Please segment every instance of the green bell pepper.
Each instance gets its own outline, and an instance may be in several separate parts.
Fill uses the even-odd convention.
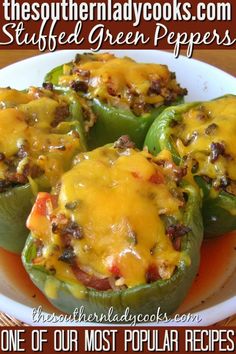
[[[17,182],[17,180],[13,182],[10,181],[5,184],[4,172],[2,172],[3,177],[1,178],[0,183],[2,190],[0,193],[0,246],[11,252],[17,253],[21,253],[28,234],[25,223],[34,202],[38,190],[49,190],[53,185],[46,175],[40,175],[34,179],[30,174],[25,179],[26,181]],[[57,127],[50,128],[53,137],[57,136],[62,138],[68,134],[70,134],[75,131],[80,138],[79,149],[75,150],[73,156],[77,153],[86,149],[86,144],[82,122],[82,114],[81,107],[74,92],[68,92],[62,96],[64,101],[68,103],[69,107],[69,115],[64,121],[60,121]],[[37,106],[32,106],[31,102],[23,92],[7,89],[0,89],[3,96],[2,104],[4,104],[4,111],[8,109],[15,109],[25,115],[26,119],[34,119],[40,113]],[[11,158],[14,163],[14,159],[18,159],[17,154],[11,155],[4,153],[4,147],[2,147],[4,136],[2,136],[1,148],[4,159],[1,163],[1,167],[6,168],[6,163]],[[51,97],[58,94],[39,89],[42,95]],[[64,172],[71,167],[71,161],[63,161]],[[47,112],[48,107],[43,106],[41,110]],[[44,124],[43,120],[35,123],[38,124]],[[22,155],[23,160],[29,158]],[[45,131],[45,126],[42,126],[42,131]],[[33,158],[39,158],[34,154]],[[30,121],[30,126],[33,124]],[[40,155],[43,153],[40,150]]]
[[[149,104],[149,108],[143,113],[137,113],[130,107],[131,103],[129,102],[124,103],[124,97],[118,95],[115,101],[112,91],[107,100],[105,93],[106,89],[102,88],[97,89],[100,93],[90,92],[90,84],[87,77],[80,77],[76,78],[75,71],[80,72],[76,65],[77,60],[55,68],[45,76],[45,82],[52,83],[57,89],[62,90],[74,85],[77,92],[88,100],[93,111],[97,119],[95,123],[88,132],[88,145],[90,150],[100,146],[113,142],[123,135],[129,135],[138,148],[142,148],[143,143],[147,132],[154,119],[169,105],[177,105],[183,102],[183,97],[186,93],[186,90],[181,89],[177,84],[173,84],[175,77],[171,78],[172,85],[169,94],[171,98],[158,104]],[[79,55],[79,62],[96,62],[96,58],[96,54]],[[88,90],[82,86],[80,91],[80,83],[86,83]],[[114,72],[114,82],[116,77],[123,74]],[[113,59],[110,54],[104,54],[109,56],[108,62]],[[61,77],[66,77],[65,81],[61,82]],[[131,61],[131,58],[122,58],[125,60]],[[118,63],[114,62],[114,70]],[[103,63],[106,63],[107,58],[106,56]],[[151,77],[148,82],[151,86]],[[102,54],[98,54],[97,57],[102,56]],[[136,71],[140,70],[138,66]],[[79,83],[77,88],[76,82]],[[176,89],[179,93],[175,93]],[[130,98],[125,97],[129,101]],[[111,81],[113,79],[111,74]],[[140,94],[135,96],[142,96]],[[118,58],[114,57],[114,60]],[[175,94],[172,98],[173,93]]]
[[[222,190],[216,197],[211,196],[211,192],[212,188],[210,184],[205,181],[204,179],[199,176],[193,177],[203,192],[203,202],[202,211],[205,235],[209,238],[224,234],[236,229],[236,196],[233,195]]]
[[[153,282],[123,289],[113,290],[99,290],[80,284],[76,285],[75,280],[62,279],[57,277],[57,273],[53,267],[47,268],[35,260],[40,257],[37,244],[44,241],[30,234],[22,254],[22,260],[25,268],[34,283],[48,298],[53,305],[62,311],[69,313],[73,313],[74,309],[83,306],[84,310],[87,315],[95,313],[99,315],[107,313],[111,306],[115,314],[123,315],[127,307],[132,315],[141,314],[155,314],[159,307],[162,314],[170,315],[176,310],[183,300],[187,293],[197,273],[200,259],[200,248],[202,241],[203,234],[202,219],[200,211],[201,203],[201,198],[194,186],[182,181],[181,190],[185,196],[186,201],[185,205],[181,208],[182,212],[181,223],[186,226],[187,230],[181,237],[180,251],[183,255],[180,262],[169,279],[154,280]],[[51,253],[50,260],[55,256]],[[52,247],[48,249],[53,253]],[[70,204],[70,208],[75,207]],[[53,261],[49,263],[53,266]]]
[[[174,161],[178,164],[182,166],[186,164],[186,156],[181,156],[176,144],[176,138],[182,138],[178,135],[181,132],[175,133],[176,126],[182,122],[185,115],[200,110],[204,114],[196,124],[192,123],[192,132],[196,137],[190,137],[189,142],[182,143],[190,149],[189,156],[193,157],[192,162],[203,163],[215,166],[215,161],[211,160],[214,153],[214,146],[221,150],[215,159],[220,161],[216,175],[207,176],[207,172],[201,174],[198,167],[195,170],[193,165],[188,166],[188,173],[191,180],[193,178],[201,190],[203,195],[203,205],[202,209],[205,237],[213,237],[218,236],[236,229],[236,196],[234,192],[229,192],[225,186],[218,185],[214,187],[214,181],[218,178],[218,174],[225,180],[224,176],[229,177],[227,167],[221,173],[223,158],[228,165],[234,158],[233,144],[230,139],[234,136],[236,113],[236,96],[232,95],[227,95],[208,102],[197,102],[184,104],[177,107],[171,107],[166,109],[154,122],[148,132],[144,144],[152,154],[156,154],[163,149],[168,149],[172,154]],[[201,149],[194,147],[199,136],[199,139],[206,137],[209,138],[208,148]],[[231,156],[224,150],[231,148]],[[234,184],[234,178],[230,177],[229,182]],[[203,133],[202,125],[205,128],[206,123],[208,126]],[[217,110],[220,106],[221,111],[217,115]],[[229,129],[229,131],[225,132],[225,127]],[[213,104],[219,105],[215,108]],[[185,127],[181,126],[184,132]],[[224,131],[224,136],[220,133]],[[228,123],[227,119],[231,120]],[[233,171],[231,165],[231,172]]]
[[[0,245],[5,249],[12,252],[16,253],[20,253],[23,249],[28,232],[25,225],[26,220],[32,207],[33,202],[35,197],[32,191],[30,184],[28,184],[18,187],[11,188],[7,191],[0,194]]]
[[[151,109],[151,111],[139,117],[136,116],[132,111],[123,109],[119,109],[110,105],[102,103],[99,99],[93,99],[91,105],[93,111],[97,117],[97,121],[90,131],[88,138],[88,144],[90,149],[92,149],[115,141],[121,136],[127,134],[136,145],[139,148],[141,148],[148,130],[153,122],[167,106],[163,105],[159,107]],[[173,104],[183,103],[182,97],[177,100]]]

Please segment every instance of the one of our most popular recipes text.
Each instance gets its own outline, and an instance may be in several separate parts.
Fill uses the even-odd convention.
[[[170,329],[162,328],[158,329],[148,328],[108,328],[94,328],[90,329],[86,328],[69,329],[59,328],[38,329],[32,328],[26,329],[0,329],[0,352],[25,352],[26,348],[34,352],[97,352],[115,352],[119,350],[130,353],[135,352],[190,352],[197,352],[201,351],[214,352],[234,352],[236,348],[235,330],[231,329],[209,329],[205,328],[193,329]]]

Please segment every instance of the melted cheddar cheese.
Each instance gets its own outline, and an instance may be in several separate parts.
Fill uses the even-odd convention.
[[[30,102],[34,98],[33,94],[29,93],[27,94],[23,92],[12,89],[0,88],[0,109],[9,108],[14,107],[19,104],[25,104]]]
[[[54,127],[53,122],[57,117],[60,107],[65,107],[69,105],[62,96],[58,96],[48,91],[32,88],[26,93],[20,92],[16,90],[8,89],[0,89],[0,152],[5,157],[0,160],[0,180],[7,180],[9,175],[13,172],[17,175],[23,175],[27,165],[30,168],[37,166],[38,170],[40,169],[40,176],[42,184],[51,185],[55,184],[58,180],[62,173],[70,167],[70,163],[75,153],[80,152],[80,142],[77,136],[74,135],[66,116]],[[31,176],[30,171],[26,177]],[[25,153],[20,153],[23,148]]]
[[[215,185],[219,184],[222,177],[228,177],[232,180],[236,181],[236,150],[235,146],[236,128],[236,96],[225,96],[225,97],[212,101],[204,103],[192,108],[183,115],[180,124],[172,129],[172,135],[174,138],[175,145],[181,157],[185,157],[190,164],[194,158],[198,163],[197,175],[205,175],[215,180]],[[219,154],[216,159],[212,160],[212,154],[214,147],[211,145],[215,143],[220,144],[224,146],[224,152]]]
[[[87,98],[98,98],[105,102],[120,106],[127,106],[131,107],[137,105],[146,104],[158,106],[164,103],[165,100],[174,101],[177,97],[185,95],[185,90],[181,89],[174,78],[166,65],[147,63],[138,63],[128,57],[118,58],[111,54],[107,53],[101,54],[90,54],[78,55],[72,69],[70,65],[64,65],[64,73],[59,79],[59,85],[66,86],[72,82],[86,82],[88,86]]]
[[[141,152],[132,149],[118,150],[113,148],[103,147],[87,153],[82,153],[77,157],[75,166],[62,176],[58,201],[58,205],[56,209],[50,203],[47,207],[49,216],[41,220],[34,209],[28,221],[28,226],[36,237],[40,239],[44,245],[43,258],[38,261],[43,262],[47,269],[54,268],[57,279],[75,281],[75,277],[69,265],[59,260],[60,253],[63,248],[63,238],[57,231],[52,231],[51,220],[61,220],[63,224],[66,220],[70,220],[80,226],[83,231],[83,238],[71,237],[71,246],[76,257],[77,265],[88,274],[97,276],[99,278],[108,278],[114,276],[114,267],[119,270],[119,279],[115,281],[117,286],[123,286],[132,287],[147,282],[147,271],[149,267],[154,265],[158,270],[161,279],[169,279],[180,262],[184,259],[184,254],[174,248],[171,240],[166,233],[166,225],[161,217],[166,216],[170,217],[177,223],[181,223],[184,201],[172,191],[177,190],[182,195],[181,189],[176,184],[171,175],[171,170],[167,171],[157,163],[158,159],[153,157],[145,151]],[[171,156],[168,152],[162,152],[161,159]]]

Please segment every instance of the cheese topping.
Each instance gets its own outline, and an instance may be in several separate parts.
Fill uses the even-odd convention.
[[[73,83],[72,87],[79,91],[86,92],[89,98],[98,98],[113,105],[124,106],[129,106],[138,115],[142,115],[138,110],[142,108],[145,109],[144,105],[153,105],[158,106],[166,102],[173,102],[178,96],[182,96],[186,94],[186,90],[181,89],[166,65],[137,63],[132,59],[128,57],[118,58],[111,54],[89,54],[78,55],[72,68],[69,64],[64,66],[64,74],[59,79],[59,84],[66,87],[69,83]],[[81,82],[87,83],[87,87],[81,84]]]
[[[50,205],[48,210],[52,209],[44,224],[37,216],[36,208],[32,212],[28,222],[28,226],[36,237],[40,238],[45,246],[43,256],[46,260],[46,267],[55,269],[56,278],[74,280],[74,275],[67,263],[71,254],[64,255],[65,263],[61,261],[59,256],[65,244],[67,245],[66,252],[73,250],[72,257],[76,258],[77,267],[90,276],[95,276],[101,279],[109,278],[115,275],[119,278],[116,282],[116,286],[126,286],[131,287],[148,282],[147,273],[150,267],[156,267],[160,278],[165,279],[170,278],[176,267],[183,258],[183,254],[175,248],[166,230],[167,226],[163,220],[163,216],[171,218],[174,223],[181,223],[184,203],[181,190],[174,181],[171,170],[167,170],[158,163],[158,158],[153,157],[145,151],[141,152],[132,149],[118,150],[113,148],[103,147],[87,153],[80,154],[73,169],[63,175],[58,200],[58,206],[55,210]],[[51,227],[52,222],[58,226]]]
[[[0,111],[0,151],[8,157],[12,156],[12,155],[16,154],[19,149],[18,143],[22,141],[20,140],[24,140],[27,134],[27,130],[28,126],[24,119],[25,117],[23,113],[13,108],[8,108]]]
[[[195,173],[198,175],[205,175],[214,180],[214,185],[219,186],[222,182],[222,178],[228,178],[234,181],[236,180],[236,151],[235,147],[236,127],[236,96],[227,96],[213,101],[207,102],[192,108],[182,116],[181,123],[172,129],[172,134],[178,151],[181,157],[187,157],[187,162],[194,164],[197,160],[197,165]]]
[[[1,154],[0,165],[0,179],[14,184],[21,183],[26,183],[28,177],[41,177],[42,182],[51,185],[57,182],[62,173],[70,167],[70,162],[75,154],[80,150],[80,142],[77,136],[74,135],[70,126],[71,122],[67,121],[69,114],[68,104],[62,96],[58,96],[48,91],[42,91],[32,88],[27,93],[19,92],[15,90],[5,89],[0,89],[0,150]]]
[[[21,104],[29,103],[34,98],[33,94],[27,93],[29,94],[26,94],[23,92],[12,89],[10,89],[0,88],[0,109],[7,108],[15,107],[16,105]]]

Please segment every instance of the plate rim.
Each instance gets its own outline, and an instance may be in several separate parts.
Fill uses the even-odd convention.
[[[176,321],[152,323],[140,323],[137,325],[142,326],[169,327],[174,326],[178,327],[183,325],[187,327],[203,326],[207,326],[215,324],[220,321],[225,319],[235,314],[231,309],[236,308],[236,295],[231,298],[209,307],[203,310],[195,312],[187,312],[187,315],[190,314],[199,318],[200,319],[199,323],[193,320],[186,322],[181,322]],[[46,323],[42,321],[33,322],[32,316],[29,316],[30,312],[32,312],[35,307],[31,307],[23,304],[11,299],[3,294],[0,294],[0,311],[4,312],[4,314],[6,310],[8,314],[16,318],[16,314],[13,310],[13,306],[17,306],[21,310],[20,314],[17,314],[17,319],[29,325],[38,326],[44,326],[48,327],[53,326],[107,326],[107,324],[90,322],[80,322],[72,323],[67,321],[63,322],[49,323],[51,322]],[[224,308],[226,303],[228,311],[224,311],[224,317],[222,318],[220,310]],[[109,323],[109,326],[129,326],[129,324],[115,324]],[[2,301],[8,302],[8,306],[5,307],[1,306]],[[52,314],[47,312],[42,311],[42,315],[46,316]],[[210,320],[208,319],[208,315],[210,315]]]
[[[219,72],[227,76],[232,79],[236,79],[233,75],[213,65],[195,58],[189,58],[183,55],[179,55],[179,57],[175,58],[173,53],[168,51],[160,50],[149,49],[145,50],[124,50],[115,49],[111,50],[100,50],[99,52],[111,52],[117,53],[128,52],[132,53],[137,52],[143,53],[141,52],[153,52],[160,53],[165,55],[170,56],[175,60],[188,60],[197,64],[206,66]],[[74,53],[74,54],[86,51],[90,52],[94,52],[89,49],[88,50],[84,49],[84,50],[80,49],[76,50],[77,49],[70,50],[67,49],[63,50],[58,50],[53,52],[41,53],[37,55],[34,55],[31,57],[23,59],[11,64],[4,67],[0,69],[0,73],[4,70],[8,70],[17,65],[18,64],[23,64],[31,61],[40,57],[45,58],[59,54],[63,53],[67,54]]]

